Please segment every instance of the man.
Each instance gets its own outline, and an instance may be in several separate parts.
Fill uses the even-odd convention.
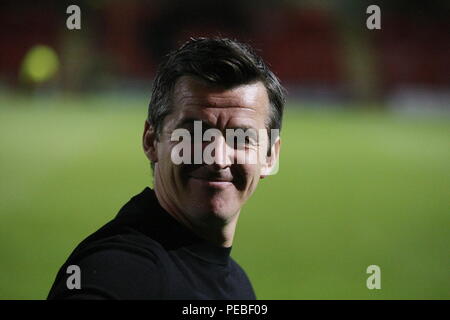
[[[269,133],[280,129],[284,102],[284,90],[278,80],[259,57],[247,46],[231,40],[199,38],[190,40],[179,49],[169,54],[159,68],[154,84],[149,110],[143,133],[143,149],[153,168],[154,189],[147,188],[128,202],[114,219],[82,242],[74,251],[60,270],[49,294],[48,299],[256,299],[250,282],[243,270],[230,256],[236,226],[241,208],[253,193],[260,179],[270,174],[279,156],[280,137]],[[266,133],[257,137],[248,133],[244,138],[235,135],[232,142],[224,138],[230,129],[244,132],[261,131]],[[174,138],[180,132],[195,135],[193,140],[180,141]],[[209,128],[215,135],[206,138]],[[209,155],[213,161],[206,162],[204,157]],[[177,157],[183,157],[184,161],[173,161]],[[204,152],[213,143],[210,153]],[[201,126],[200,141],[197,129]]]

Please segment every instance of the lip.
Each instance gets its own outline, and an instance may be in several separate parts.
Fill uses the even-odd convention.
[[[221,188],[227,187],[233,184],[231,181],[227,180],[222,180],[216,179],[218,180],[211,179],[194,177],[190,176],[189,178],[201,183],[201,184],[212,187]]]

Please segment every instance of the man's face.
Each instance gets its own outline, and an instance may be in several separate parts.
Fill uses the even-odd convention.
[[[249,129],[253,130],[266,129],[270,107],[266,89],[261,82],[243,85],[230,89],[213,87],[192,77],[185,76],[178,79],[172,94],[172,111],[164,120],[158,139],[149,137],[155,136],[147,125],[144,134],[144,148],[148,157],[155,162],[154,175],[155,190],[173,210],[180,212],[189,219],[200,219],[215,216],[224,221],[230,220],[239,213],[241,207],[253,193],[261,177],[267,174],[269,169],[266,161],[258,161],[259,148],[264,148],[263,156],[267,157],[267,135],[262,139],[242,145],[226,144],[226,129]],[[194,121],[201,121],[203,131],[209,128],[217,129],[224,134],[214,142],[213,164],[202,164],[183,163],[176,166],[172,158],[172,150],[180,142],[170,139],[175,129],[187,129],[194,140]],[[277,141],[271,156],[273,162],[278,155],[279,142]],[[203,142],[200,147],[204,149],[210,142]],[[247,161],[238,161],[244,157]]]

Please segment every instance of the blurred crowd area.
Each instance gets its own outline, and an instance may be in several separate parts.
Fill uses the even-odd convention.
[[[289,90],[291,100],[297,98],[306,101],[319,101],[372,102],[376,105],[424,111],[448,110],[450,98],[450,80],[449,1],[351,1],[274,1],[269,0],[251,1],[234,0],[220,1],[202,0],[180,1],[171,0],[129,1],[110,0],[58,1],[3,0],[0,5],[0,88],[5,92],[66,91],[82,93],[100,90],[113,91],[130,89],[149,91],[158,64],[168,51],[179,46],[191,37],[204,36],[220,36],[234,38],[250,44],[256,48]],[[81,8],[81,30],[70,30],[66,27],[67,7],[75,3]],[[369,30],[366,26],[367,6],[377,4],[381,10],[381,30]]]

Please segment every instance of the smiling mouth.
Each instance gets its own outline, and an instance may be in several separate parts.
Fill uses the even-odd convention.
[[[201,177],[189,176],[190,179],[193,179],[205,185],[211,186],[214,187],[223,187],[228,186],[233,184],[233,182],[232,181],[228,179],[224,179],[219,177]]]

